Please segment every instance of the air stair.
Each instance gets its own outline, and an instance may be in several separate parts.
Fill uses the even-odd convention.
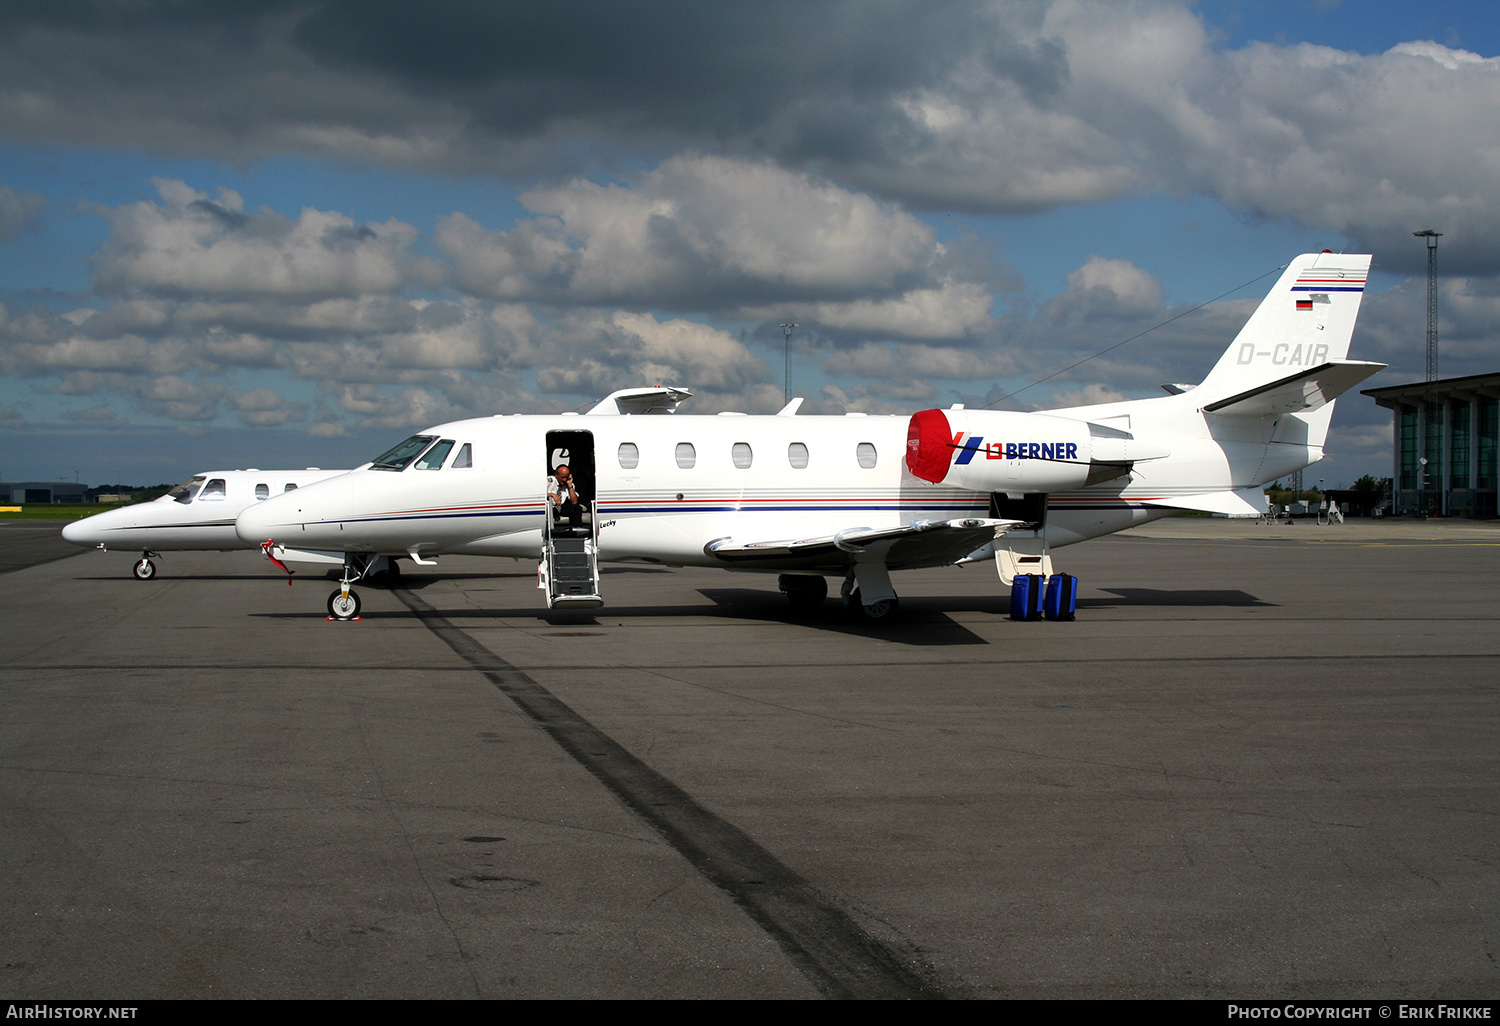
[[[591,500],[585,506],[583,527],[573,528],[564,521],[559,522],[557,508],[550,505],[547,528],[544,534],[539,586],[546,591],[548,608],[576,609],[597,607],[603,604],[599,589],[595,504]]]

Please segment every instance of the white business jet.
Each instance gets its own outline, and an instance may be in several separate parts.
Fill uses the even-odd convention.
[[[230,550],[256,547],[241,540],[234,528],[236,517],[248,505],[348,471],[310,468],[303,470],[253,470],[217,471],[196,474],[154,501],[120,507],[65,525],[61,536],[71,543],[103,549],[140,549],[142,557],[133,565],[133,574],[139,580],[151,580],[157,573],[153,559],[165,551],[198,550]]]
[[[1128,528],[1183,510],[1259,514],[1265,502],[1259,487],[1321,459],[1335,398],[1385,365],[1346,359],[1371,257],[1323,253],[1295,259],[1201,385],[1168,385],[1162,397],[1032,413],[936,408],[909,416],[796,416],[797,399],[775,416],[641,416],[674,412],[684,390],[644,389],[613,394],[585,415],[513,415],[453,422],[422,431],[350,474],[248,507],[236,524],[240,537],[278,559],[319,561],[344,566],[342,586],[328,598],[331,617],[357,617],[360,602],[349,586],[385,558],[404,556],[424,565],[447,553],[541,558],[540,582],[550,607],[600,605],[599,561],[636,561],[779,574],[781,589],[797,608],[818,605],[827,596],[826,576],[842,578],[844,603],[873,621],[890,617],[898,604],[889,571],[993,559],[1006,585],[1019,573],[1052,573],[1050,550]],[[569,466],[572,488],[557,488],[559,465]]]

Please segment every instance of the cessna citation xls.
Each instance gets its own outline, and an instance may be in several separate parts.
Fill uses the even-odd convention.
[[[828,575],[843,579],[844,602],[873,621],[889,617],[897,605],[889,571],[994,559],[1006,585],[1017,573],[1051,573],[1049,550],[1139,525],[1179,510],[1261,513],[1261,486],[1321,459],[1335,398],[1385,365],[1346,359],[1371,258],[1323,252],[1294,260],[1201,385],[1168,387],[1163,397],[1031,413],[933,408],[909,416],[795,416],[798,399],[776,415],[662,416],[690,393],[670,388],[628,390],[609,397],[585,415],[511,415],[455,422],[425,430],[349,474],[252,505],[239,516],[237,532],[272,558],[342,564],[343,584],[328,600],[331,617],[354,618],[360,603],[350,584],[401,556],[425,565],[445,553],[539,558],[548,606],[598,606],[600,561],[636,561],[779,574],[781,588],[799,608],[823,602]]]
[[[248,505],[348,471],[308,468],[304,470],[253,470],[215,471],[196,474],[153,502],[119,507],[64,526],[61,536],[71,543],[103,549],[139,549],[142,555],[132,568],[135,578],[148,581],[157,574],[152,558],[164,551],[253,549],[255,545],[242,541],[235,531],[235,518]]]

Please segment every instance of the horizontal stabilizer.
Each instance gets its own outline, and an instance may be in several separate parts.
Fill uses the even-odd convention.
[[[1346,391],[1384,368],[1385,364],[1374,362],[1335,360],[1323,364],[1305,372],[1277,380],[1210,404],[1203,408],[1205,412],[1228,416],[1277,416],[1317,409],[1331,402]]]
[[[1231,490],[1176,497],[1139,499],[1131,499],[1146,505],[1236,516],[1258,516],[1267,512],[1267,502],[1263,486]]]

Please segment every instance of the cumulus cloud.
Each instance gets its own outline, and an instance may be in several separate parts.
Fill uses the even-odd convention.
[[[982,283],[948,281],[937,287],[917,289],[886,298],[814,303],[783,303],[774,309],[751,307],[741,312],[754,317],[773,319],[777,316],[790,316],[800,324],[820,325],[834,334],[862,337],[946,340],[971,335],[988,327],[994,298],[990,287]]]
[[[104,423],[118,422],[120,418],[109,406],[101,404],[93,407],[65,412],[63,415],[65,419],[77,422]]]
[[[467,416],[468,412],[457,407],[435,391],[422,388],[401,388],[390,394],[370,384],[340,386],[334,390],[334,401],[339,408],[356,416],[361,426],[406,429],[426,426]]]
[[[239,194],[222,188],[214,200],[178,180],[154,179],[162,203],[144,200],[121,207],[97,209],[110,226],[109,240],[95,259],[95,287],[105,293],[137,291],[169,295],[217,296],[346,297],[397,291],[423,267],[408,251],[418,234],[415,227],[393,220],[377,225],[359,225],[342,214],[306,208],[295,221],[269,211],[246,214]]]
[[[1111,403],[1121,401],[1127,398],[1124,394],[1108,386],[1095,383],[1086,385],[1080,389],[1059,392],[1046,404],[1047,408],[1061,408]]]
[[[18,192],[0,184],[0,242],[9,242],[24,231],[34,229],[38,226],[41,213],[47,204],[44,196],[31,192]]]
[[[725,331],[682,319],[659,321],[652,315],[617,310],[613,315],[592,314],[571,319],[553,342],[548,364],[537,371],[537,384],[544,392],[598,397],[619,388],[655,384],[687,386],[711,405],[713,395],[742,397],[755,391],[757,406],[774,388],[769,368],[740,341]]]
[[[981,286],[947,280],[953,262],[928,225],[898,208],[804,174],[792,173],[766,163],[702,156],[678,156],[622,185],[577,181],[524,193],[521,201],[538,215],[507,230],[489,231],[459,212],[439,222],[435,243],[453,260],[453,283],[473,295],[508,300],[649,308],[667,304],[690,310],[746,311],[767,300],[799,304],[800,316],[848,326],[882,323],[894,334],[939,335],[962,333],[983,319],[987,305]]]
[[[135,389],[135,400],[142,410],[153,415],[180,422],[207,422],[216,418],[225,390],[215,383],[196,383],[177,376],[165,376],[144,383]]]
[[[277,393],[265,387],[261,387],[245,392],[232,392],[228,397],[233,406],[237,409],[240,422],[250,427],[278,427],[305,420],[309,409],[309,404],[289,401]]]
[[[1160,281],[1128,260],[1103,258],[1092,254],[1085,265],[1070,273],[1066,279],[1067,290],[1050,304],[1047,315],[1062,320],[1096,321],[1113,318],[1148,316],[1159,312],[1164,297]]]

